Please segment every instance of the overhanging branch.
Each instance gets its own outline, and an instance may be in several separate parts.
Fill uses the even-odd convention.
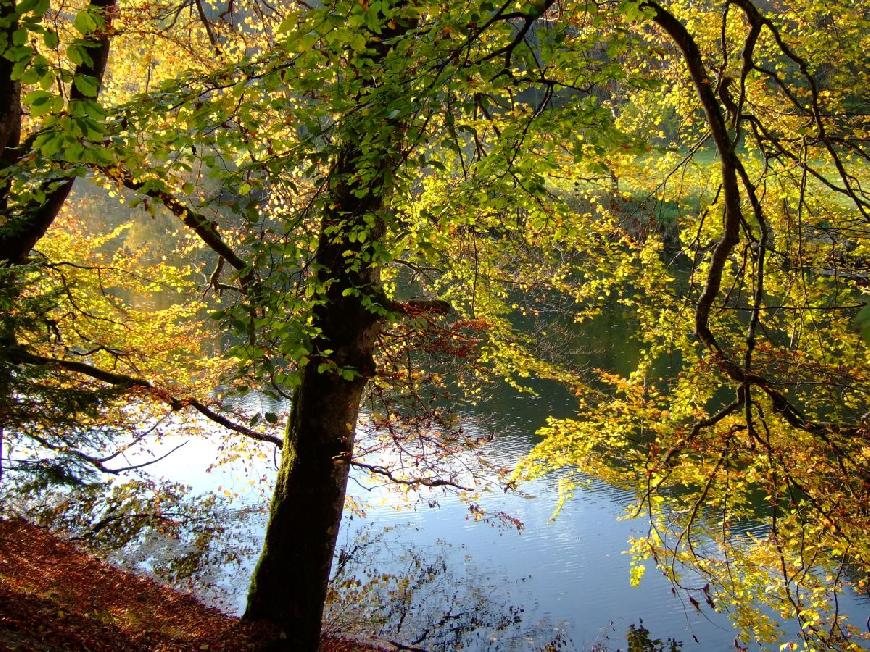
[[[239,278],[243,287],[249,285],[253,278],[252,268],[230,247],[220,234],[216,222],[197,212],[185,205],[166,191],[153,187],[145,181],[134,179],[129,172],[116,168],[99,170],[104,174],[129,189],[143,194],[150,198],[158,201],[196,233],[202,241],[235,269],[239,272]]]
[[[13,363],[47,367],[53,367],[84,375],[121,389],[141,389],[153,397],[167,404],[174,410],[180,410],[186,407],[192,408],[213,422],[233,431],[255,440],[272,443],[277,446],[283,445],[281,438],[266,433],[262,433],[237,423],[218,413],[200,401],[192,398],[181,399],[172,395],[166,390],[156,386],[148,380],[129,375],[104,370],[80,361],[52,358],[34,354],[17,345],[8,349],[6,355]]]

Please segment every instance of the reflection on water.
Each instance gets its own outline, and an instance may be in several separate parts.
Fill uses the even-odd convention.
[[[632,501],[632,494],[592,478],[577,489],[574,497],[553,520],[558,478],[553,476],[522,485],[519,492],[496,491],[474,498],[489,513],[502,511],[522,521],[523,529],[477,521],[466,502],[442,490],[424,488],[408,497],[370,481],[355,470],[348,491],[357,511],[347,510],[339,539],[336,587],[344,587],[344,597],[337,599],[329,618],[346,629],[385,640],[418,641],[422,649],[451,650],[461,644],[468,650],[533,650],[557,641],[567,649],[625,649],[625,634],[640,618],[655,638],[682,640],[684,650],[732,650],[735,633],[726,617],[708,610],[699,612],[675,593],[665,578],[650,567],[638,588],[629,585],[628,537],[645,534],[643,520],[619,520]],[[498,465],[511,467],[534,446],[536,430],[548,415],[570,415],[572,398],[559,387],[541,382],[535,386],[538,396],[499,391],[473,412],[463,415],[463,428],[486,431],[494,436],[484,453]],[[275,469],[270,453],[245,470],[228,466],[205,472],[215,458],[214,447],[199,440],[188,445],[182,454],[162,461],[154,471],[193,484],[196,491],[229,491],[240,496],[239,503],[267,506]],[[240,612],[265,526],[265,512],[259,511],[237,530],[246,543],[239,565],[210,577],[225,605]],[[842,596],[840,608],[854,622],[863,622],[867,610],[854,595]],[[367,587],[345,582],[352,575],[373,581]]]
[[[477,521],[466,503],[449,493],[423,488],[409,498],[373,485],[356,471],[349,485],[350,499],[365,512],[347,510],[339,539],[335,586],[342,589],[328,613],[332,626],[431,649],[453,649],[460,644],[471,650],[529,650],[560,643],[569,649],[625,648],[625,633],[640,620],[654,638],[681,640],[686,650],[733,650],[734,630],[722,614],[699,612],[679,597],[663,577],[649,568],[638,589],[629,585],[629,557],[624,554],[629,536],[645,533],[643,521],[619,520],[634,496],[593,478],[576,489],[575,496],[554,521],[557,476],[522,485],[520,492],[493,492],[474,499],[488,513],[504,512],[522,521],[523,529]],[[182,450],[152,467],[150,472],[192,485],[197,492],[235,495],[231,541],[225,543],[239,553],[238,563],[213,569],[206,579],[212,590],[206,598],[237,612],[242,610],[248,581],[261,544],[275,472],[272,449],[264,446],[262,458],[209,469],[219,456],[218,443],[193,438]],[[513,391],[497,391],[479,406],[459,406],[464,428],[493,436],[485,454],[499,466],[512,467],[535,445],[535,432],[548,417],[571,417],[575,400],[566,390],[549,382],[528,382],[537,395],[519,395]],[[596,319],[577,328],[568,312],[516,319],[519,331],[538,333],[549,354],[555,346],[579,367],[599,367],[627,375],[638,361],[638,344],[631,339],[633,317],[615,302]],[[127,233],[127,246],[165,237],[169,225],[159,220],[137,220]],[[841,597],[840,608],[857,624],[865,621],[868,607],[851,594]],[[130,217],[126,211],[111,218],[109,210],[93,212],[115,224]],[[678,369],[679,359],[657,361],[663,368]],[[268,403],[257,412],[279,412],[281,407]],[[166,451],[177,444],[168,436],[162,445]],[[265,397],[250,395],[247,400],[269,402]],[[366,581],[361,587],[348,580],[353,577]],[[86,192],[86,186],[77,183],[77,192]]]
[[[627,629],[640,618],[656,637],[682,640],[685,649],[733,650],[734,632],[724,615],[697,611],[672,592],[670,584],[651,568],[637,589],[629,585],[628,537],[643,533],[643,522],[618,520],[631,501],[631,494],[595,480],[581,487],[555,520],[551,518],[555,502],[557,477],[550,477],[524,485],[521,492],[495,492],[480,496],[476,501],[489,512],[505,511],[523,522],[523,530],[476,521],[463,500],[439,490],[422,489],[409,508],[406,498],[382,486],[373,486],[357,473],[348,490],[354,502],[364,506],[366,517],[347,511],[340,536],[337,568],[344,568],[335,584],[357,571],[361,579],[378,579],[354,610],[351,591],[332,618],[384,640],[417,641],[425,649],[455,650],[459,640],[470,650],[540,649],[553,640],[570,641],[566,649],[588,650],[597,645],[623,646]],[[240,495],[240,502],[267,505],[275,470],[270,458],[241,473],[227,466],[206,473],[215,451],[206,442],[195,442],[178,455],[161,462],[154,472],[183,479],[200,491],[231,491]],[[533,445],[534,431],[545,415],[565,409],[566,397],[555,391],[536,397],[497,398],[496,436],[486,452],[500,464],[513,465]],[[239,532],[250,540],[239,566],[211,577],[225,603],[240,612],[265,524],[265,514],[259,511]],[[441,621],[451,624],[460,639],[435,635]],[[339,562],[352,558],[356,571]],[[480,427],[470,416],[468,428]],[[406,578],[401,591],[398,578]]]

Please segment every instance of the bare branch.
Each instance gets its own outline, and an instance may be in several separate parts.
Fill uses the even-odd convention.
[[[107,371],[79,361],[50,358],[31,353],[17,345],[7,349],[7,355],[13,363],[55,367],[87,376],[116,387],[127,389],[139,388],[146,391],[149,395],[166,403],[174,410],[180,410],[189,406],[210,420],[228,429],[258,441],[268,442],[278,446],[283,445],[281,438],[265,433],[258,432],[235,422],[216,412],[197,399],[180,399],[171,395],[165,390],[144,379],[124,374]]]

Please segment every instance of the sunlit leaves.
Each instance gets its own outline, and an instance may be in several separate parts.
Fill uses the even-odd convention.
[[[521,41],[514,41],[531,7],[511,2],[502,21],[493,3],[436,5],[341,1],[320,7],[289,6],[263,17],[247,4],[233,20],[202,21],[181,11],[169,26],[172,3],[132,2],[117,17],[111,84],[98,105],[95,78],[71,70],[92,63],[91,45],[101,23],[81,8],[56,30],[42,20],[48,4],[27,0],[18,5],[22,25],[3,52],[23,84],[35,157],[13,181],[13,197],[35,202],[46,195],[37,178],[55,182],[93,170],[108,188],[131,178],[145,207],[156,213],[153,195],[172,198],[205,215],[246,262],[246,272],[209,260],[197,270],[222,297],[211,313],[228,335],[219,348],[225,362],[201,377],[287,396],[300,382],[299,370],[316,357],[321,370],[353,381],[358,373],[314,348],[319,334],[312,317],[334,286],[314,257],[320,241],[338,241],[349,270],[378,267],[384,288],[345,288],[390,327],[404,319],[389,303],[416,295],[447,300],[456,312],[455,330],[445,327],[440,348],[466,357],[454,384],[472,398],[487,379],[501,378],[523,391],[532,377],[559,380],[577,396],[577,418],[548,421],[542,442],[519,469],[517,478],[567,468],[635,491],[652,533],[633,544],[635,582],[647,554],[677,584],[691,565],[711,582],[688,590],[697,603],[730,610],[745,637],[771,642],[779,634],[764,608],[800,619],[807,640],[823,642],[832,615],[826,599],[853,583],[845,568],[868,569],[865,469],[867,373],[866,222],[846,197],[845,185],[867,186],[864,147],[866,21],[846,2],[795,2],[775,18],[822,83],[816,99],[799,66],[766,29],[755,46],[756,68],[742,70],[747,23],[732,3],[667,2],[695,37],[717,86],[741,98],[745,124],[731,133],[772,232],[752,358],[745,363],[747,326],[757,280],[761,230],[747,201],[739,244],[728,261],[710,321],[722,350],[714,353],[695,337],[694,307],[704,287],[722,230],[721,167],[679,50],[650,24],[644,2],[558,3]],[[67,271],[78,287],[67,292],[57,274],[31,279],[68,324],[77,309],[87,311],[77,338],[128,351],[138,370],[182,387],[201,362],[187,346],[205,338],[192,316],[200,302],[152,312],[124,304],[83,271]],[[587,369],[558,333],[582,331],[616,313],[630,335],[610,369]],[[165,282],[194,297],[192,272],[130,258],[107,261],[131,278],[113,278],[118,287],[152,293]],[[335,188],[346,187],[353,201],[380,200],[348,226],[336,215]],[[824,426],[816,430],[794,427],[764,390],[772,387],[800,406],[801,419]],[[766,380],[741,389],[725,374],[720,355],[736,359]],[[57,234],[44,246],[50,260],[68,258],[77,245]],[[756,412],[720,411],[747,390]],[[379,359],[385,366],[405,344],[384,338]],[[355,167],[335,177],[350,143]],[[75,255],[90,260],[107,240]],[[152,286],[135,276],[137,265],[152,275]],[[114,357],[103,349],[92,355],[109,365]],[[408,35],[390,34],[405,19]],[[85,98],[68,102],[72,88]],[[825,129],[835,146],[819,140]]]

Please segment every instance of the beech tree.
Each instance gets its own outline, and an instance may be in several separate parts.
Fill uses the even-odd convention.
[[[707,8],[646,2],[637,5],[643,33],[639,57],[661,56],[660,73],[674,89],[664,96],[665,113],[650,104],[651,90],[631,91],[618,122],[630,132],[677,129],[696,145],[670,152],[667,141],[646,140],[657,158],[645,157],[640,178],[636,161],[613,167],[622,187],[678,207],[679,246],[667,253],[663,239],[654,235],[642,243],[628,230],[626,283],[602,276],[591,293],[581,293],[580,320],[594,317],[604,292],[636,311],[641,354],[635,371],[625,378],[602,369],[574,388],[581,406],[577,418],[551,422],[541,433],[546,437],[521,466],[520,476],[565,467],[634,489],[639,498],[631,513],[649,518],[649,535],[633,542],[635,583],[643,576],[642,560],[651,558],[695,606],[730,611],[743,641],[776,644],[784,634],[766,609],[799,623],[803,644],[810,649],[860,649],[864,625],[849,622],[838,609],[837,593],[866,590],[866,532],[867,427],[866,340],[855,321],[866,302],[866,152],[860,143],[866,128],[866,108],[851,85],[837,81],[861,58],[860,18],[845,4],[792,3],[777,16],[763,14],[759,4],[737,1]],[[716,166],[699,156],[712,141]]]
[[[132,93],[120,88],[108,108],[90,100],[101,88],[96,57],[61,75],[71,101],[39,89],[24,94],[24,105],[45,107],[50,118],[22,140],[9,128],[10,157],[30,146],[33,156],[10,161],[5,178],[11,203],[3,235],[29,234],[4,266],[20,279],[25,257],[59,213],[41,219],[54,196],[63,205],[74,176],[86,174],[107,188],[179,220],[216,262],[206,272],[209,289],[223,296],[211,317],[233,334],[218,373],[199,377],[198,391],[172,391],[154,366],[138,376],[43,353],[51,338],[9,339],[9,364],[43,367],[159,398],[175,409],[188,406],[246,437],[283,445],[264,549],[252,583],[246,616],[276,625],[279,649],[316,649],[326,589],[354,448],[354,435],[363,395],[414,383],[408,341],[436,336],[439,348],[461,354],[468,382],[498,376],[518,386],[530,375],[564,382],[578,397],[578,418],[551,422],[515,480],[567,466],[638,490],[638,507],[650,519],[650,536],[633,544],[638,560],[648,555],[696,603],[731,609],[745,639],[772,641],[777,634],[758,608],[765,600],[784,616],[797,618],[808,644],[849,647],[857,635],[823,597],[850,584],[847,568],[866,574],[866,341],[854,324],[866,279],[865,107],[862,17],[845,4],[705,3],[639,1],[436,4],[337,0],[322,6],[290,5],[275,9],[149,4],[155,26],[189,15],[191,60],[153,69],[147,55]],[[642,354],[627,378],[604,369],[588,373],[514,324],[517,315],[551,307],[582,325],[614,301],[633,311]],[[283,436],[227,417],[201,394],[208,381],[243,392],[253,387],[293,402]],[[31,47],[25,64],[7,74],[10,98],[42,80],[39,57]],[[367,466],[368,470],[407,484],[459,484],[418,469]],[[89,9],[72,23],[97,53],[109,46],[99,14]],[[27,19],[39,34],[46,8],[19,4],[8,24]],[[402,416],[384,404],[377,420],[394,443]],[[732,525],[752,519],[766,522],[766,536],[752,540]],[[684,585],[678,564],[689,565],[711,581],[698,587]],[[6,125],[22,112],[19,99],[8,102]],[[665,359],[680,361],[672,377],[661,371]],[[23,305],[20,293],[10,292],[8,312]],[[109,364],[118,354],[91,351]],[[175,22],[161,34],[179,38]]]
[[[16,472],[14,483],[27,497],[25,512],[41,507],[43,516],[80,532],[84,523],[91,541],[112,541],[114,547],[134,539],[144,528],[182,529],[178,513],[194,515],[198,504],[188,501],[180,484],[160,484],[146,477],[129,477],[149,462],[126,463],[124,456],[159,438],[179,412],[198,413],[210,423],[257,440],[277,440],[223,410],[213,392],[226,366],[203,357],[203,344],[210,336],[199,315],[208,308],[193,277],[194,265],[165,262],[167,242],[135,242],[130,218],[101,231],[101,220],[112,207],[97,198],[93,172],[114,160],[106,144],[106,118],[112,107],[178,73],[180,61],[189,72],[192,60],[154,55],[153,48],[131,49],[132,35],[148,31],[178,46],[198,51],[206,30],[194,8],[193,22],[178,19],[190,7],[150,5],[157,15],[148,23],[131,7],[100,3],[50,8],[49,3],[8,3],[4,8],[3,64],[5,144],[0,179],[3,207],[0,217],[0,389],[0,441],[10,470]],[[188,418],[179,432],[203,432],[203,422]],[[175,11],[174,26],[159,25],[161,11]],[[213,57],[197,57],[200,72],[215,64]],[[245,36],[268,31],[273,20],[265,20]],[[175,238],[177,245],[195,253],[193,241]],[[73,191],[74,180],[88,177],[91,184]],[[108,66],[110,46],[119,53]],[[45,483],[61,490],[49,496]]]

